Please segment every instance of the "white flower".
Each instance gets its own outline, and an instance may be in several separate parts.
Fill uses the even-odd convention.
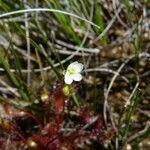
[[[83,80],[82,79],[81,71],[83,70],[83,64],[79,63],[76,61],[72,63],[71,63],[68,67],[65,74],[65,78],[64,79],[66,84],[70,84],[74,81],[72,80],[77,81]]]

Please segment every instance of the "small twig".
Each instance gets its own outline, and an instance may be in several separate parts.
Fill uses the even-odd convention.
[[[130,101],[134,95],[139,85],[139,79],[138,72],[134,69],[132,67],[132,69],[135,73],[136,74],[137,82],[129,97],[126,101],[125,107],[128,107],[126,106],[130,105]]]
[[[8,94],[12,93],[12,90],[10,93],[10,90],[9,89],[4,87],[0,87],[0,92],[1,90],[2,94],[6,93],[4,94]],[[15,89],[14,88],[14,90],[15,90]]]
[[[89,31],[90,33],[91,25],[92,24],[88,24],[87,29],[87,31],[83,39],[82,44],[82,45],[79,46],[82,47],[85,43],[88,37]],[[90,1],[91,6],[90,9],[90,16],[89,20],[92,21],[94,9],[94,5],[93,1]],[[86,70],[87,69],[86,60],[85,62],[85,57],[83,55],[83,50],[82,52],[83,63]],[[86,71],[85,74],[87,74]]]
[[[107,103],[109,93],[114,82],[121,71],[128,62],[132,59],[136,57],[136,55],[132,55],[134,56],[131,56],[127,59],[125,61],[118,69],[112,79],[107,89],[107,90],[104,95],[105,95],[104,105],[103,110],[104,119],[106,126],[107,124],[107,113],[106,113],[108,105],[108,101]],[[139,55],[139,59],[141,57],[145,57],[150,58],[150,54],[148,53],[140,53]],[[112,124],[114,128],[116,128],[115,125],[116,124]],[[111,114],[110,112],[110,117],[112,117]]]
[[[26,36],[27,48],[27,52],[28,56],[32,55],[31,54],[30,41],[29,27],[28,18],[28,13],[25,12],[24,14],[25,18],[25,28]],[[27,72],[27,86],[29,87],[31,83],[31,72]],[[31,57],[27,57],[27,70],[30,70],[31,68],[31,62],[30,58]],[[28,9],[27,4],[27,0],[23,0],[24,4],[24,6],[27,10]]]
[[[4,92],[8,93],[12,92],[11,93],[18,97],[20,97],[19,93],[18,93],[16,88],[13,88],[7,84],[7,83],[0,79],[0,84],[1,84],[7,88],[2,88],[1,86],[0,90]]]
[[[100,117],[96,116],[91,118],[90,119],[89,123],[84,126],[83,126],[81,130],[85,130],[86,129],[91,125],[95,123],[98,119]]]
[[[97,116],[93,117],[92,117],[89,122],[90,123],[88,123],[81,128],[80,131],[82,133],[89,132],[87,131],[86,130],[86,129],[97,121],[99,117]],[[68,136],[74,132],[75,132],[80,129],[66,127],[64,128],[65,127],[61,128],[59,132],[64,132],[65,135],[63,136]],[[68,124],[68,126],[69,126],[69,125]]]
[[[23,16],[19,16],[11,18],[0,20],[0,24],[3,20],[3,22],[24,22],[24,16],[22,15]],[[29,21],[29,18],[28,19]]]
[[[122,6],[120,6],[117,11],[113,18],[112,19],[107,26],[99,36],[90,43],[90,45],[94,44],[95,43],[106,34],[111,27],[115,21],[117,17],[116,14],[119,14],[121,12]]]
[[[72,58],[73,58],[74,55],[78,53],[77,51],[72,54],[72,55],[61,61],[61,64],[63,64],[70,60]],[[150,58],[150,54],[148,53],[143,52],[139,54],[139,58],[143,57]],[[41,69],[35,69],[31,70],[23,69],[22,70],[23,73],[27,73],[28,71],[33,72],[31,71],[37,72],[41,72]],[[51,69],[51,67],[49,66],[42,68],[42,71],[47,71]],[[130,55],[130,60],[138,56],[136,55],[132,55],[131,57]],[[56,63],[55,65],[54,63],[54,67],[56,67],[60,66],[60,63]],[[10,69],[11,72],[16,72],[16,70],[14,69]],[[4,69],[2,68],[0,68],[0,71],[4,71]],[[119,60],[118,61],[119,63]]]
[[[13,15],[22,13],[33,12],[52,12],[59,13],[74,17],[84,21],[98,28],[101,28],[99,26],[92,22],[84,18],[74,14],[64,11],[55,9],[41,8],[30,8],[32,9],[28,9],[18,10],[14,11],[1,14],[0,13],[0,18],[9,17]]]
[[[27,60],[25,59],[30,58],[30,60],[35,61],[37,60],[31,56],[27,54],[25,50],[18,47],[14,45],[13,44],[13,48],[19,53],[24,56],[23,59]],[[6,49],[8,49],[9,45],[9,44],[8,40],[4,37],[0,35],[0,45],[1,45]],[[9,54],[9,51],[8,52]]]
[[[69,50],[71,49],[66,49],[66,48],[57,44],[54,44],[55,50],[57,52],[61,54],[70,55],[71,53],[71,55],[75,53],[72,51]],[[82,53],[80,52],[79,52],[74,55],[76,56],[82,56]],[[90,54],[86,52],[83,53],[85,56],[89,56]],[[54,46],[53,45],[49,43],[50,46]],[[80,48],[79,46],[78,48]],[[78,50],[77,48],[76,50]]]
[[[126,22],[125,24],[121,18],[120,19],[119,13],[115,13],[118,12],[116,10],[117,6],[116,1],[112,1],[113,5],[114,12],[117,18],[121,25],[127,29],[128,29],[128,25],[127,27]]]
[[[146,124],[145,128],[142,130],[136,133],[130,137],[129,137],[127,141],[128,143],[131,142],[137,138],[143,135],[143,133],[144,135],[146,131],[147,132],[150,128],[150,122],[149,120]]]
[[[100,48],[104,50],[106,49],[109,49],[115,46],[115,47],[127,42],[133,42],[133,38],[134,34],[133,34],[137,26],[136,24],[134,25],[132,26],[134,27],[132,27],[125,32],[122,36],[117,38],[117,39],[113,41],[108,45],[107,46]]]
[[[150,118],[150,111],[145,111],[139,108],[137,108],[138,111],[147,117]]]
[[[27,55],[29,54],[25,52],[25,50],[18,47],[14,45],[14,49],[19,53],[24,56],[23,59],[27,60],[25,59],[29,59],[36,62],[38,61],[33,57],[31,55]]]
[[[74,52],[66,50],[60,50],[56,49],[56,53],[57,52],[61,54],[68,55],[72,55]],[[80,53],[76,53],[78,54],[75,54],[75,56],[89,56],[89,54],[87,53],[82,53],[84,54]]]
[[[104,68],[91,68],[84,70],[87,72],[94,72],[98,71],[102,72],[106,72],[114,74],[117,74],[117,72],[110,69]],[[129,81],[126,77],[119,74],[121,77],[125,82],[129,83]]]
[[[68,43],[63,42],[65,41],[56,40],[56,43],[60,45],[64,46],[70,49],[77,50],[85,52],[94,53],[99,53],[100,51],[100,49],[96,48],[84,48],[72,45]]]
[[[106,93],[104,93],[105,97],[103,110],[104,120],[106,125],[107,123],[107,115],[106,114],[108,113],[106,113],[108,105],[108,101],[107,103],[109,93],[111,89],[113,84],[117,77],[120,73],[121,71],[125,66],[133,57],[134,56],[130,56],[128,59],[127,58],[123,64],[122,62],[122,64],[118,69],[112,79],[107,89]],[[115,130],[116,128],[116,127],[114,123],[112,121],[112,124],[114,128]],[[110,114],[111,120],[113,119],[112,116],[111,112]]]
[[[150,76],[150,70],[146,72],[141,75],[140,74],[140,78],[147,77],[145,76]]]
[[[39,1],[37,0],[35,2],[35,7],[38,8],[39,6]],[[37,21],[38,19],[38,12],[36,12],[36,17],[35,15]]]

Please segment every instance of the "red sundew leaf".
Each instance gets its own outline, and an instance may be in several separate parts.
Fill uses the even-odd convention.
[[[61,143],[57,137],[53,138],[49,138],[48,136],[33,136],[31,139],[36,142],[36,143],[38,146],[38,150],[45,150],[43,149],[48,150],[60,150],[61,146]]]
[[[1,105],[2,109],[1,107],[3,118],[5,117],[5,118],[9,117],[8,118],[18,117],[22,117],[27,115],[28,114],[24,111],[23,111],[16,109],[8,104],[7,102],[3,102]]]
[[[59,139],[56,139],[48,143],[46,149],[49,150],[60,150],[61,146],[61,141],[60,143]]]
[[[55,110],[55,115],[57,115],[61,113],[62,113],[64,106],[64,97],[60,86],[58,87],[56,87],[54,94],[55,99],[54,102],[54,110],[55,108],[54,112]]]
[[[85,123],[89,123],[92,116],[92,114],[86,110],[81,109],[80,114],[80,115],[81,116],[83,123],[87,124]]]
[[[7,132],[8,131],[10,130],[11,126],[10,121],[7,119],[3,119],[1,125],[2,130]]]
[[[101,133],[102,129],[104,128],[103,121],[102,122],[99,118],[94,124],[93,129],[97,132]]]
[[[10,112],[9,111],[9,107],[11,107],[6,103],[2,103],[2,105],[6,113]]]
[[[47,135],[51,138],[57,135],[58,129],[58,124],[57,126],[55,122],[51,122],[49,123],[43,128],[42,133],[43,135]]]
[[[113,129],[115,128],[111,128],[109,129],[106,131],[105,131],[97,136],[99,140],[99,141],[103,142],[107,140],[109,140],[115,135],[116,131],[116,130]]]
[[[117,132],[114,128],[110,128],[110,130],[109,128],[105,135],[105,138],[106,140],[112,138],[115,134]]]
[[[38,135],[34,136],[33,137],[28,139],[29,141],[29,139],[34,141],[34,143],[35,141],[38,146],[38,149],[41,150],[47,149],[46,148],[46,147],[50,140],[50,138],[46,136],[36,136]]]
[[[3,139],[0,139],[0,149],[4,149],[6,146],[6,141],[8,140],[4,139],[6,140]]]

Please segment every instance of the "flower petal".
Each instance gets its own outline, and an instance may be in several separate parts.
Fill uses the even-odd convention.
[[[65,83],[67,84],[71,84],[73,81],[72,77],[67,74],[65,76]]]
[[[72,63],[68,66],[68,68],[73,67],[79,62],[76,61]]]
[[[77,71],[75,72],[79,72],[77,73],[81,72],[83,69],[83,64],[81,63],[79,63],[76,61],[72,63],[68,66],[68,70],[69,68],[73,68]]]
[[[74,68],[78,74],[79,73],[83,70],[83,64],[76,62],[71,66],[74,67]]]
[[[82,75],[78,73],[73,76],[72,77],[74,81],[78,81],[82,80]]]

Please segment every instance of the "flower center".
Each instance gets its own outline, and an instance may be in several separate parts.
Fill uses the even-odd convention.
[[[68,75],[72,75],[76,74],[76,70],[73,68],[69,68],[67,72],[70,74]]]

